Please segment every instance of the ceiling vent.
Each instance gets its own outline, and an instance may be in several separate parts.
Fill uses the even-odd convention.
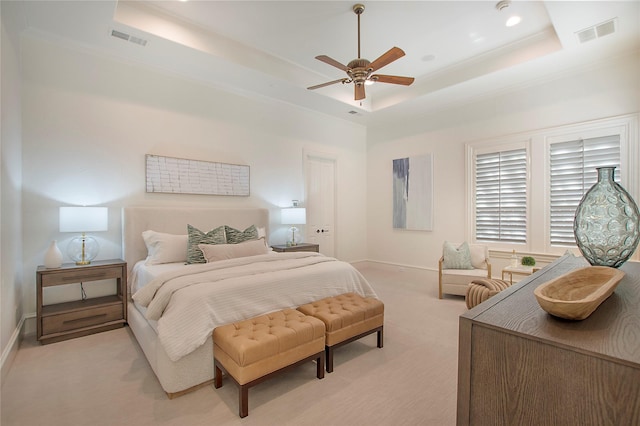
[[[579,42],[582,44],[595,39],[614,33],[616,30],[616,18],[609,20],[591,27],[584,29],[575,33]]]
[[[110,34],[114,37],[137,44],[142,46],[146,46],[147,42],[147,40],[134,36],[132,36],[123,32],[113,29]]]

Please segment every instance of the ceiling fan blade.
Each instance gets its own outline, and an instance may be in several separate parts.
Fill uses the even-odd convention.
[[[374,71],[379,69],[400,58],[405,55],[405,52],[401,49],[397,47],[393,47],[377,59],[370,64],[370,68]]]
[[[386,83],[397,84],[409,86],[416,80],[412,77],[395,76],[389,75],[381,75],[377,74],[370,76],[370,79],[377,82]]]
[[[355,91],[355,100],[360,100],[365,99],[365,89],[363,84],[356,84],[354,85]]]
[[[333,59],[325,55],[318,55],[320,56],[316,56],[316,59],[340,69],[346,72],[348,68],[344,65]]]
[[[345,78],[341,78],[343,79],[340,79],[328,82],[313,86],[306,88],[309,90],[314,90],[323,87],[342,82],[343,83],[345,83],[349,81],[349,79]]]

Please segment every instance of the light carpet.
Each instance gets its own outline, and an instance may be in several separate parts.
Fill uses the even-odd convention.
[[[228,379],[217,391],[212,385],[172,400],[167,398],[128,327],[43,346],[31,335],[24,339],[2,387],[1,426],[33,425],[136,425],[324,425],[423,425],[446,426],[455,424],[456,410],[458,317],[467,310],[462,297],[450,297],[440,300],[437,296],[437,273],[372,265],[361,270],[385,304],[384,348],[378,350],[374,334],[335,350],[334,372],[319,381],[315,376],[315,364],[310,362],[249,389],[249,416],[243,419],[238,418],[238,390]]]

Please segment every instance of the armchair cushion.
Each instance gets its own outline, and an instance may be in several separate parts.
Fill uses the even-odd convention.
[[[458,269],[469,270],[474,269],[470,249],[467,242],[462,243],[457,249],[452,243],[445,241],[443,248],[443,269]]]

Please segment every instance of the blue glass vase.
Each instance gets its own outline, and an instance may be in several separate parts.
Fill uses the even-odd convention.
[[[629,259],[635,251],[640,240],[640,214],[636,203],[623,187],[614,181],[615,167],[598,167],[598,181],[585,194],[580,202],[575,215],[573,227],[577,245],[583,255],[591,265],[606,266],[617,268]]]

